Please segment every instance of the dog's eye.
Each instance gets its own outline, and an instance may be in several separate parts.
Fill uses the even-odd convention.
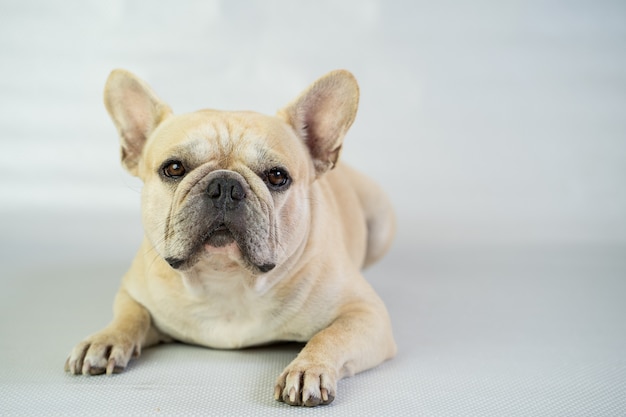
[[[267,180],[268,184],[275,188],[279,188],[283,187],[288,184],[290,179],[288,174],[286,170],[279,168],[275,167],[268,171],[266,175]]]
[[[186,170],[183,164],[179,161],[168,161],[163,168],[163,174],[167,177],[171,178],[176,179],[180,178],[186,174]]]

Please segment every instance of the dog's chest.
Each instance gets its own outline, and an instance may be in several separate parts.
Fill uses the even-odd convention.
[[[185,288],[180,288],[173,297],[171,293],[160,296],[157,301],[148,306],[156,326],[159,330],[180,341],[222,349],[238,348],[271,342],[282,338],[278,330],[280,326],[279,314],[280,308],[278,301],[269,294],[259,294],[239,282],[231,282],[186,283]]]

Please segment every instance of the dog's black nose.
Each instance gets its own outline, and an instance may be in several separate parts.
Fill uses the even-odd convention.
[[[232,178],[227,178],[219,177],[212,180],[207,187],[207,194],[212,201],[215,208],[222,209],[232,210],[238,207],[240,202],[246,197],[245,191],[240,182]]]

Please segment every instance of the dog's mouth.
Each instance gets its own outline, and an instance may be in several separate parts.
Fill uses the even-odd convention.
[[[166,257],[165,259],[173,269],[184,270],[191,268],[199,259],[205,250],[214,250],[218,248],[222,248],[226,249],[227,245],[236,244],[236,240],[234,235],[230,228],[225,223],[214,223],[205,234],[198,239],[194,248],[184,258]]]
[[[230,245],[235,245],[240,246],[237,242],[236,234],[224,223],[220,223],[211,228],[204,238],[200,240],[201,244],[192,253],[187,259],[171,258],[164,259],[175,269],[186,269],[191,267],[199,258],[202,252],[201,248],[205,248],[211,251],[211,249],[222,251],[216,248],[225,248]],[[270,263],[264,264],[251,264],[254,268],[263,273],[268,272],[274,268],[276,264]],[[239,248],[238,252],[246,256],[245,252]]]
[[[191,268],[199,260],[203,253],[209,252],[210,253],[231,256],[236,253],[243,258],[246,263],[255,270],[263,273],[268,272],[275,267],[275,263],[265,263],[253,262],[250,258],[242,233],[238,232],[237,225],[234,224],[230,225],[220,221],[214,223],[202,237],[198,240],[194,249],[190,251],[188,256],[182,259],[180,258],[169,257],[165,258],[171,267],[178,270],[186,270]]]
[[[221,223],[211,230],[203,241],[203,244],[218,248],[223,247],[235,242],[235,238],[233,234],[229,228],[223,223]]]

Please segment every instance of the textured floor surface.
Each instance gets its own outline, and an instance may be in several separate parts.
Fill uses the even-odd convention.
[[[458,416],[549,415],[619,416],[626,414],[626,333],[624,329],[626,281],[626,248],[617,246],[408,248],[398,244],[384,262],[372,268],[366,275],[389,306],[399,347],[399,356],[379,367],[340,382],[338,396],[333,404],[313,410],[298,410],[272,400],[273,380],[295,355],[300,346],[284,345],[236,351],[219,351],[178,344],[148,348],[122,375],[91,377],[65,375],[62,368],[67,353],[81,338],[105,325],[110,318],[110,305],[126,262],[116,259],[107,264],[93,261],[76,242],[84,234],[104,234],[104,226],[94,232],[85,224],[73,225],[64,236],[75,242],[65,244],[86,262],[55,263],[51,258],[46,265],[3,261],[14,268],[2,276],[0,302],[0,415],[305,415]],[[52,242],[30,248],[35,252],[52,254],[56,245]],[[61,215],[52,224],[63,225],[69,218]],[[22,246],[19,236],[15,236],[13,248]],[[98,250],[102,243],[95,243],[91,249]]]

